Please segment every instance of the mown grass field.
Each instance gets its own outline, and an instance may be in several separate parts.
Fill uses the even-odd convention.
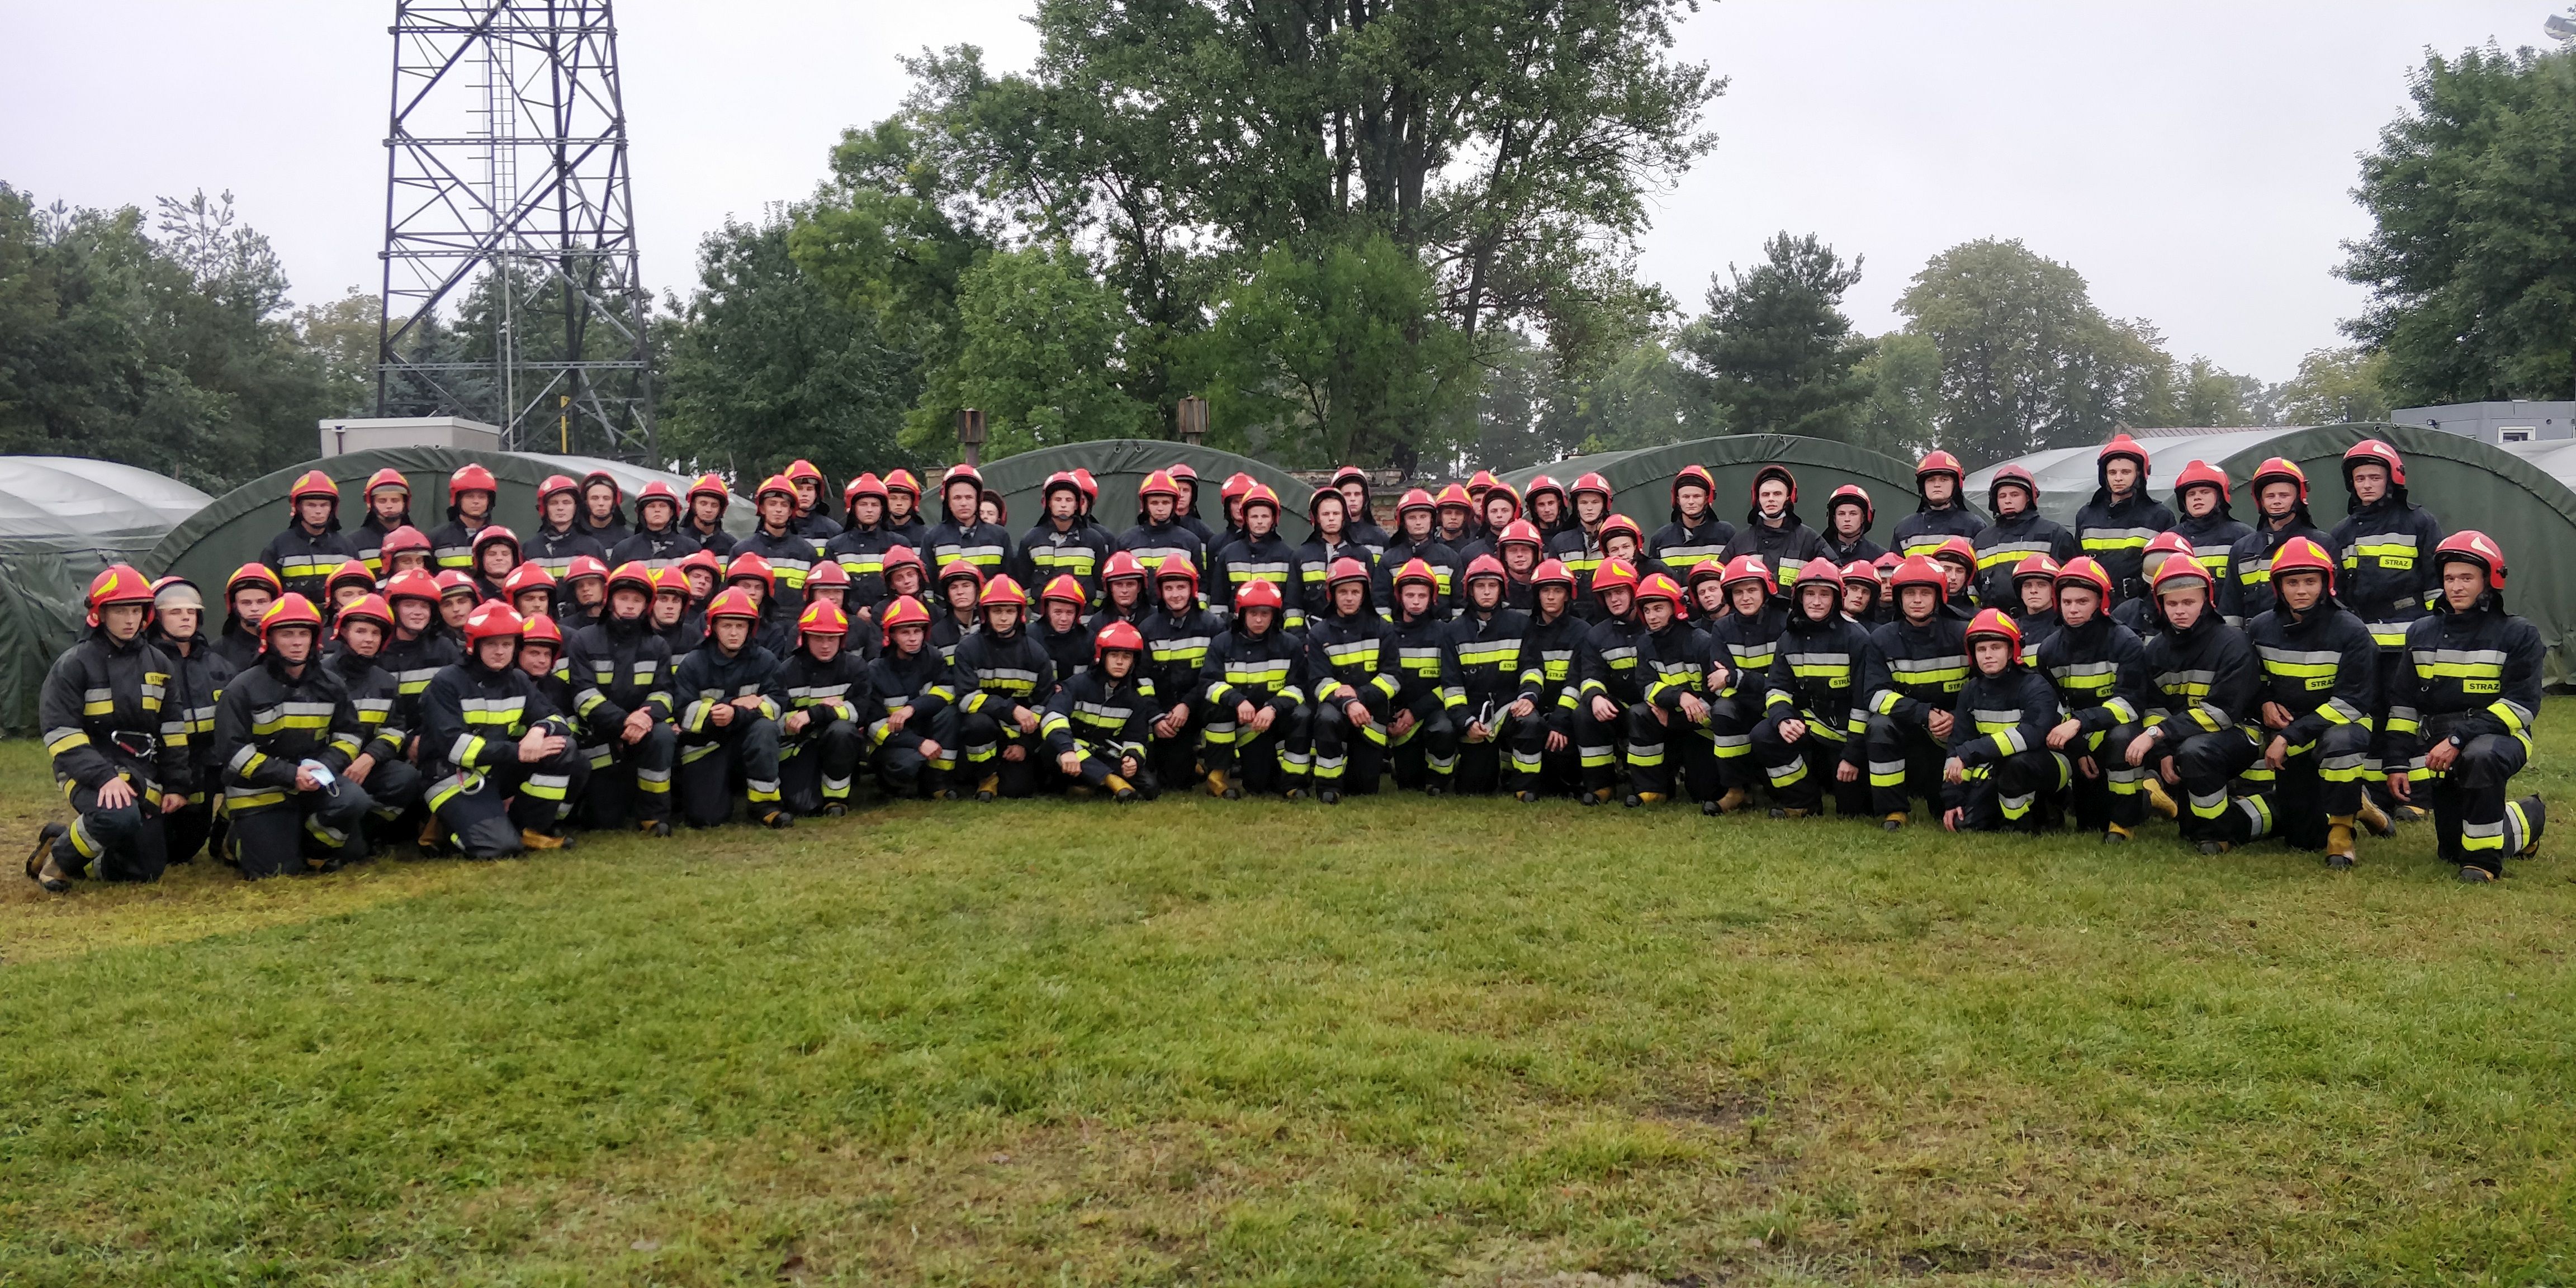
[[[2162,829],[2119,851],[2073,834],[2031,842],[1645,811],[1384,798],[1325,808],[1193,799],[1120,811],[1100,802],[895,807],[778,836],[740,828],[655,845],[620,837],[527,863],[379,862],[335,876],[247,885],[203,860],[157,886],[49,896],[11,875],[0,925],[0,1283],[1031,1284],[2565,1283],[2576,1276],[2576,883],[2566,835],[2498,887],[2464,888],[2431,861],[2428,827],[2371,847],[2350,876],[2274,848],[2203,860]],[[19,836],[54,806],[34,747],[0,745],[0,818]],[[2537,787],[2568,808],[2576,702],[2551,700]]]

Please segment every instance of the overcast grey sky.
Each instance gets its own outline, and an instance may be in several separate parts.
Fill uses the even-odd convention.
[[[2336,323],[2359,309],[2360,291],[2331,277],[2341,242],[2368,229],[2349,197],[2357,154],[2405,102],[2406,77],[2427,49],[2541,43],[2546,0],[2444,0],[2440,3],[2167,0],[2155,5],[1724,0],[1684,24],[1680,51],[1732,80],[1706,122],[1721,137],[1716,151],[1663,195],[1641,267],[1695,312],[1711,271],[1752,260],[1773,230],[1813,231],[1868,265],[1850,309],[1865,331],[1897,325],[1891,305],[1929,254],[1975,236],[2013,237],[2084,272],[2103,308],[2161,326],[2175,351],[2277,381],[2311,348],[2339,343]],[[0,178],[45,200],[105,206],[230,187],[249,221],[272,238],[305,302],[379,281],[390,0],[0,1]],[[895,56],[927,45],[982,44],[995,67],[1023,67],[1034,50],[1022,0],[832,3],[821,0],[625,0],[618,15],[646,283],[686,292],[697,239],[724,219],[809,193],[842,126],[883,117],[905,89]]]

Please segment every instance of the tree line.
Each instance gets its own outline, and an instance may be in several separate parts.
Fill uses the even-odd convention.
[[[1080,439],[1171,436],[1180,397],[1209,399],[1212,443],[1297,467],[1349,461],[1435,473],[1736,432],[1811,433],[1908,455],[1936,442],[1979,462],[2103,437],[2113,428],[2374,420],[2396,404],[2565,395],[2576,383],[2576,284],[2569,281],[2576,76],[2570,53],[2486,49],[2429,58],[2354,190],[2376,222],[2339,271],[2372,291],[2348,348],[2318,350],[2277,385],[2172,351],[2152,323],[2107,315],[2076,268],[2007,238],[1944,249],[1910,276],[1891,333],[1859,334],[1843,306],[1866,266],[1816,234],[1785,231],[1710,281],[1693,310],[1635,274],[1650,196],[1713,146],[1702,120],[1725,81],[1669,54],[1682,0],[1579,0],[1547,6],[1244,3],[1217,7],[1040,0],[1038,58],[1026,73],[994,74],[971,45],[906,60],[912,91],[891,117],[844,133],[817,192],[704,237],[692,285],[658,306],[655,383],[666,455],[742,474],[802,454],[833,472],[949,457],[957,409],[985,411],[992,456]],[[272,248],[218,199],[163,200],[156,211],[75,209],[0,186],[0,451],[107,455],[216,489],[308,456],[317,418],[373,411],[374,299],[360,294],[296,309]],[[448,361],[490,355],[496,290],[490,278],[416,343]],[[478,413],[394,390],[397,414]]]

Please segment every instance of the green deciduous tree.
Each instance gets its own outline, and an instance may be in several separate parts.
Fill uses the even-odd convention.
[[[1856,413],[1855,442],[1903,459],[1915,459],[1937,445],[1941,387],[1941,352],[1930,336],[1895,330],[1867,342],[1867,352],[1854,369],[1855,376],[1865,383],[1869,392]]]
[[[1120,297],[1094,275],[1086,256],[1064,245],[987,253],[961,275],[957,303],[958,359],[937,371],[907,427],[904,442],[920,454],[939,455],[953,439],[955,411],[971,406],[987,412],[988,455],[996,456],[1074,441],[1152,435],[1159,431],[1152,410],[1121,387],[1127,359],[1121,348],[1124,317]]]
[[[2411,86],[2412,110],[2383,130],[2377,150],[2365,156],[2356,196],[2376,220],[2372,235],[2350,244],[2342,276],[2370,288],[2371,305],[2345,329],[2354,338],[2387,355],[2382,379],[2394,400],[2409,405],[2507,398],[2565,398],[2576,385],[2576,53],[2504,52],[2491,46],[2450,57],[2431,55]]]
[[[1764,243],[1764,260],[1748,271],[1730,266],[1724,279],[1713,275],[1707,294],[1708,312],[1688,334],[1688,353],[1709,382],[1711,398],[1738,432],[1772,432],[1849,440],[1854,435],[1857,411],[1869,395],[1869,385],[1854,372],[1864,353],[1840,307],[1844,294],[1861,279],[1861,261],[1846,262],[1813,234],[1795,238],[1784,230]]]
[[[2386,354],[2354,348],[2314,349],[2304,356],[2295,376],[2277,389],[2278,413],[2283,423],[2303,425],[2385,421],[2391,406],[2382,378],[2388,359]]]

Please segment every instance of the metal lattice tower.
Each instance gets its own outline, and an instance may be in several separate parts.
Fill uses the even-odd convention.
[[[502,426],[508,449],[571,452],[642,462],[654,461],[646,293],[639,278],[612,4],[607,0],[396,0],[377,414],[467,414]]]

